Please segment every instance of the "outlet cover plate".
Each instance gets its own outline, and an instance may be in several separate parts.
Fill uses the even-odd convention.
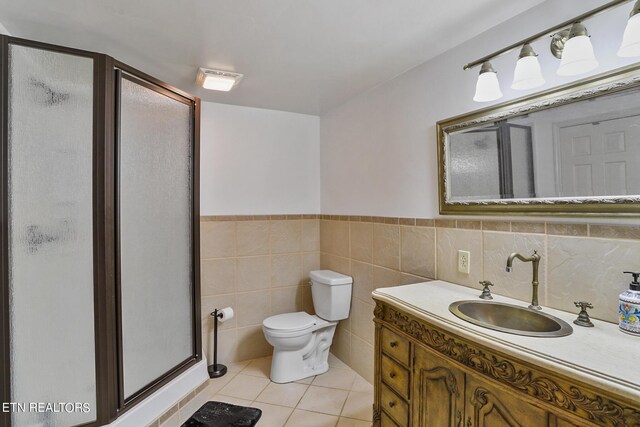
[[[464,274],[469,274],[470,272],[470,251],[458,250],[458,272]]]

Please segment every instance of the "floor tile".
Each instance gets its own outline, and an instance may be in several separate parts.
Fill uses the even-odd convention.
[[[280,384],[271,382],[261,393],[256,399],[256,401],[290,407],[294,407],[298,404],[308,387],[306,384],[294,383],[295,382]]]
[[[241,372],[242,374],[247,375],[255,376],[265,378],[270,378],[271,357],[252,360]]]
[[[350,391],[340,416],[344,417],[358,419],[371,422],[372,420],[373,393],[364,392],[351,392]]]
[[[330,368],[327,373],[284,384],[272,383],[269,378],[271,363],[271,357],[227,364],[228,374],[222,377],[209,380],[207,387],[200,395],[209,400],[259,408],[263,411],[258,427],[370,427],[372,418],[373,386],[331,353],[329,359]],[[180,411],[180,418],[171,421],[182,423],[186,411]],[[193,406],[199,405],[194,400]],[[186,408],[191,413],[192,407]]]
[[[297,407],[300,409],[324,413],[325,414],[336,415],[340,415],[348,394],[346,390],[332,389],[310,385]]]
[[[211,401],[215,401],[220,402],[227,403],[235,405],[244,406],[251,406],[251,401],[243,399],[235,398],[235,397],[218,394],[217,395],[212,396]]]
[[[229,372],[227,374],[221,377],[208,380],[210,381],[205,392],[208,396],[212,396],[216,394],[227,384],[238,374]]]
[[[350,390],[356,377],[356,373],[350,369],[330,368],[328,372],[317,376],[312,383],[312,385],[346,390]]]
[[[209,400],[209,396],[204,392],[200,393],[194,397],[184,406],[179,409],[180,413],[180,418],[183,423],[187,420],[199,409]]]
[[[234,397],[251,401],[255,400],[255,399],[270,382],[267,378],[262,378],[248,375],[238,374],[233,379],[220,390],[219,394]]]
[[[248,361],[237,362],[227,363],[224,365],[228,367],[227,368],[228,373],[237,373],[239,372],[247,366],[250,362],[250,360],[246,360]]]
[[[328,362],[329,366],[332,367],[344,369],[349,369],[349,367],[337,357],[331,353],[329,353]]]
[[[297,383],[306,384],[311,384],[312,382],[316,377],[315,376],[312,376],[298,380],[294,381]]]
[[[371,427],[372,423],[371,422],[353,419],[342,417],[340,417],[338,422],[337,427]]]
[[[280,406],[259,402],[254,402],[249,406],[257,408],[262,410],[262,415],[257,425],[259,427],[283,427],[294,409],[292,408]]]
[[[362,392],[368,392],[372,393],[374,388],[372,384],[359,375],[356,374],[356,377],[351,389],[351,391]]]
[[[335,427],[339,417],[296,409],[290,417],[285,427]]]

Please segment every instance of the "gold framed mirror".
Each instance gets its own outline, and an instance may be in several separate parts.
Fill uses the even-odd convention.
[[[636,64],[542,92],[437,122],[440,213],[446,215],[495,215],[640,216],[640,65]]]

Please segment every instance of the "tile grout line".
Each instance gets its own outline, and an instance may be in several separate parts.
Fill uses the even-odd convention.
[[[266,253],[246,254],[239,255],[233,256],[209,257],[201,257],[201,260],[224,260],[240,258],[254,258],[265,257],[273,254],[269,252],[264,252]],[[294,252],[274,252],[273,255],[293,255],[300,254],[310,254],[318,251],[314,250],[310,251],[302,251]]]
[[[485,235],[486,235],[484,231],[480,231],[481,235],[481,249],[480,253],[481,271],[481,280],[486,280],[485,275],[484,257],[485,247]],[[509,229],[511,229],[511,227],[509,224]]]
[[[401,274],[403,273],[402,256],[402,229],[400,225],[398,225],[398,264],[399,270]]]
[[[433,245],[434,261],[434,275],[436,280],[438,280],[438,273],[439,275],[438,268],[438,255],[437,251],[438,245],[438,235],[437,228],[434,227],[434,241]]]
[[[544,302],[546,306],[548,306],[549,294],[549,284],[550,286],[549,277],[549,262],[548,256],[549,252],[548,237],[545,232],[544,239],[544,246],[545,264],[544,279],[545,279]]]
[[[269,315],[273,312],[273,288],[274,290],[273,281],[273,268],[272,233],[272,222],[270,219],[268,222],[268,238],[269,244],[268,248],[269,266],[269,303],[268,301],[269,309],[268,311]]]

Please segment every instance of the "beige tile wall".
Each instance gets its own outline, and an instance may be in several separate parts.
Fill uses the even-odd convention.
[[[505,271],[506,259],[511,252],[531,253],[535,249],[542,257],[540,268],[540,305],[573,312],[577,312],[574,301],[583,300],[591,302],[595,308],[589,312],[593,318],[616,323],[618,295],[627,288],[630,280],[623,272],[640,270],[640,227],[591,224],[515,222],[482,222],[480,230],[468,228],[462,219],[437,229],[437,255],[436,278],[477,288],[479,280],[491,280],[495,285],[492,292],[525,301],[531,300],[531,265],[515,261],[512,274]],[[471,253],[471,272],[469,276],[458,274],[455,266],[458,249],[468,249]]]
[[[493,292],[526,301],[530,299],[531,266],[517,261],[511,274],[505,272],[506,257],[513,251],[528,253],[536,249],[542,256],[540,275],[540,301],[542,305],[576,312],[573,301],[586,300],[594,304],[593,317],[616,323],[617,295],[626,288],[629,281],[621,272],[628,270],[640,270],[640,227],[590,224],[494,221],[480,221],[461,219],[428,219],[302,215],[296,216],[225,217],[203,218],[201,223],[203,344],[207,347],[207,359],[212,360],[212,320],[209,314],[216,307],[233,306],[237,318],[220,326],[219,360],[230,362],[270,355],[272,350],[263,337],[261,322],[270,315],[301,310],[313,313],[308,274],[312,269],[325,268],[351,275],[354,280],[350,317],[338,325],[332,349],[335,354],[370,382],[373,374],[373,301],[370,294],[376,288],[427,281],[436,278],[476,288],[480,279],[495,282]],[[457,273],[457,252],[460,248],[471,252],[471,274]]]
[[[340,217],[336,219],[324,219],[320,221],[321,259],[321,267],[353,276],[353,285],[351,309],[349,319],[339,322],[332,347],[332,352],[368,380],[372,382],[373,372],[373,350],[374,338],[372,290],[376,288],[427,281],[435,275],[435,230],[431,221],[430,227],[418,227],[414,225],[400,225],[399,220],[395,223],[373,222],[372,218],[356,218]]]
[[[308,282],[308,272],[320,268],[320,222],[317,215],[291,216],[227,217],[201,217],[201,273],[202,325],[203,343],[208,361],[213,361],[213,319],[209,314],[216,308],[231,306],[235,312],[235,319],[219,324],[218,361],[224,363],[245,360],[270,355],[273,348],[265,341],[261,326],[263,320],[270,315],[303,310],[313,313],[310,289]]]
[[[349,319],[340,322],[332,349],[334,353],[364,377],[371,380],[373,362],[373,302],[369,294],[376,288],[419,282],[435,278],[479,289],[479,280],[491,280],[495,285],[493,289],[495,293],[526,301],[531,299],[531,265],[516,261],[512,273],[505,273],[507,255],[515,251],[526,254],[536,250],[542,255],[540,274],[540,304],[577,313],[573,301],[585,300],[593,303],[592,317],[611,322],[617,322],[617,298],[631,280],[622,273],[627,270],[640,271],[640,227],[590,224],[494,221],[478,221],[462,219],[424,219],[334,216],[323,215],[320,222],[321,250],[321,267],[351,275],[354,279],[352,305]],[[460,248],[471,252],[471,271],[469,275],[457,273],[457,252]]]

